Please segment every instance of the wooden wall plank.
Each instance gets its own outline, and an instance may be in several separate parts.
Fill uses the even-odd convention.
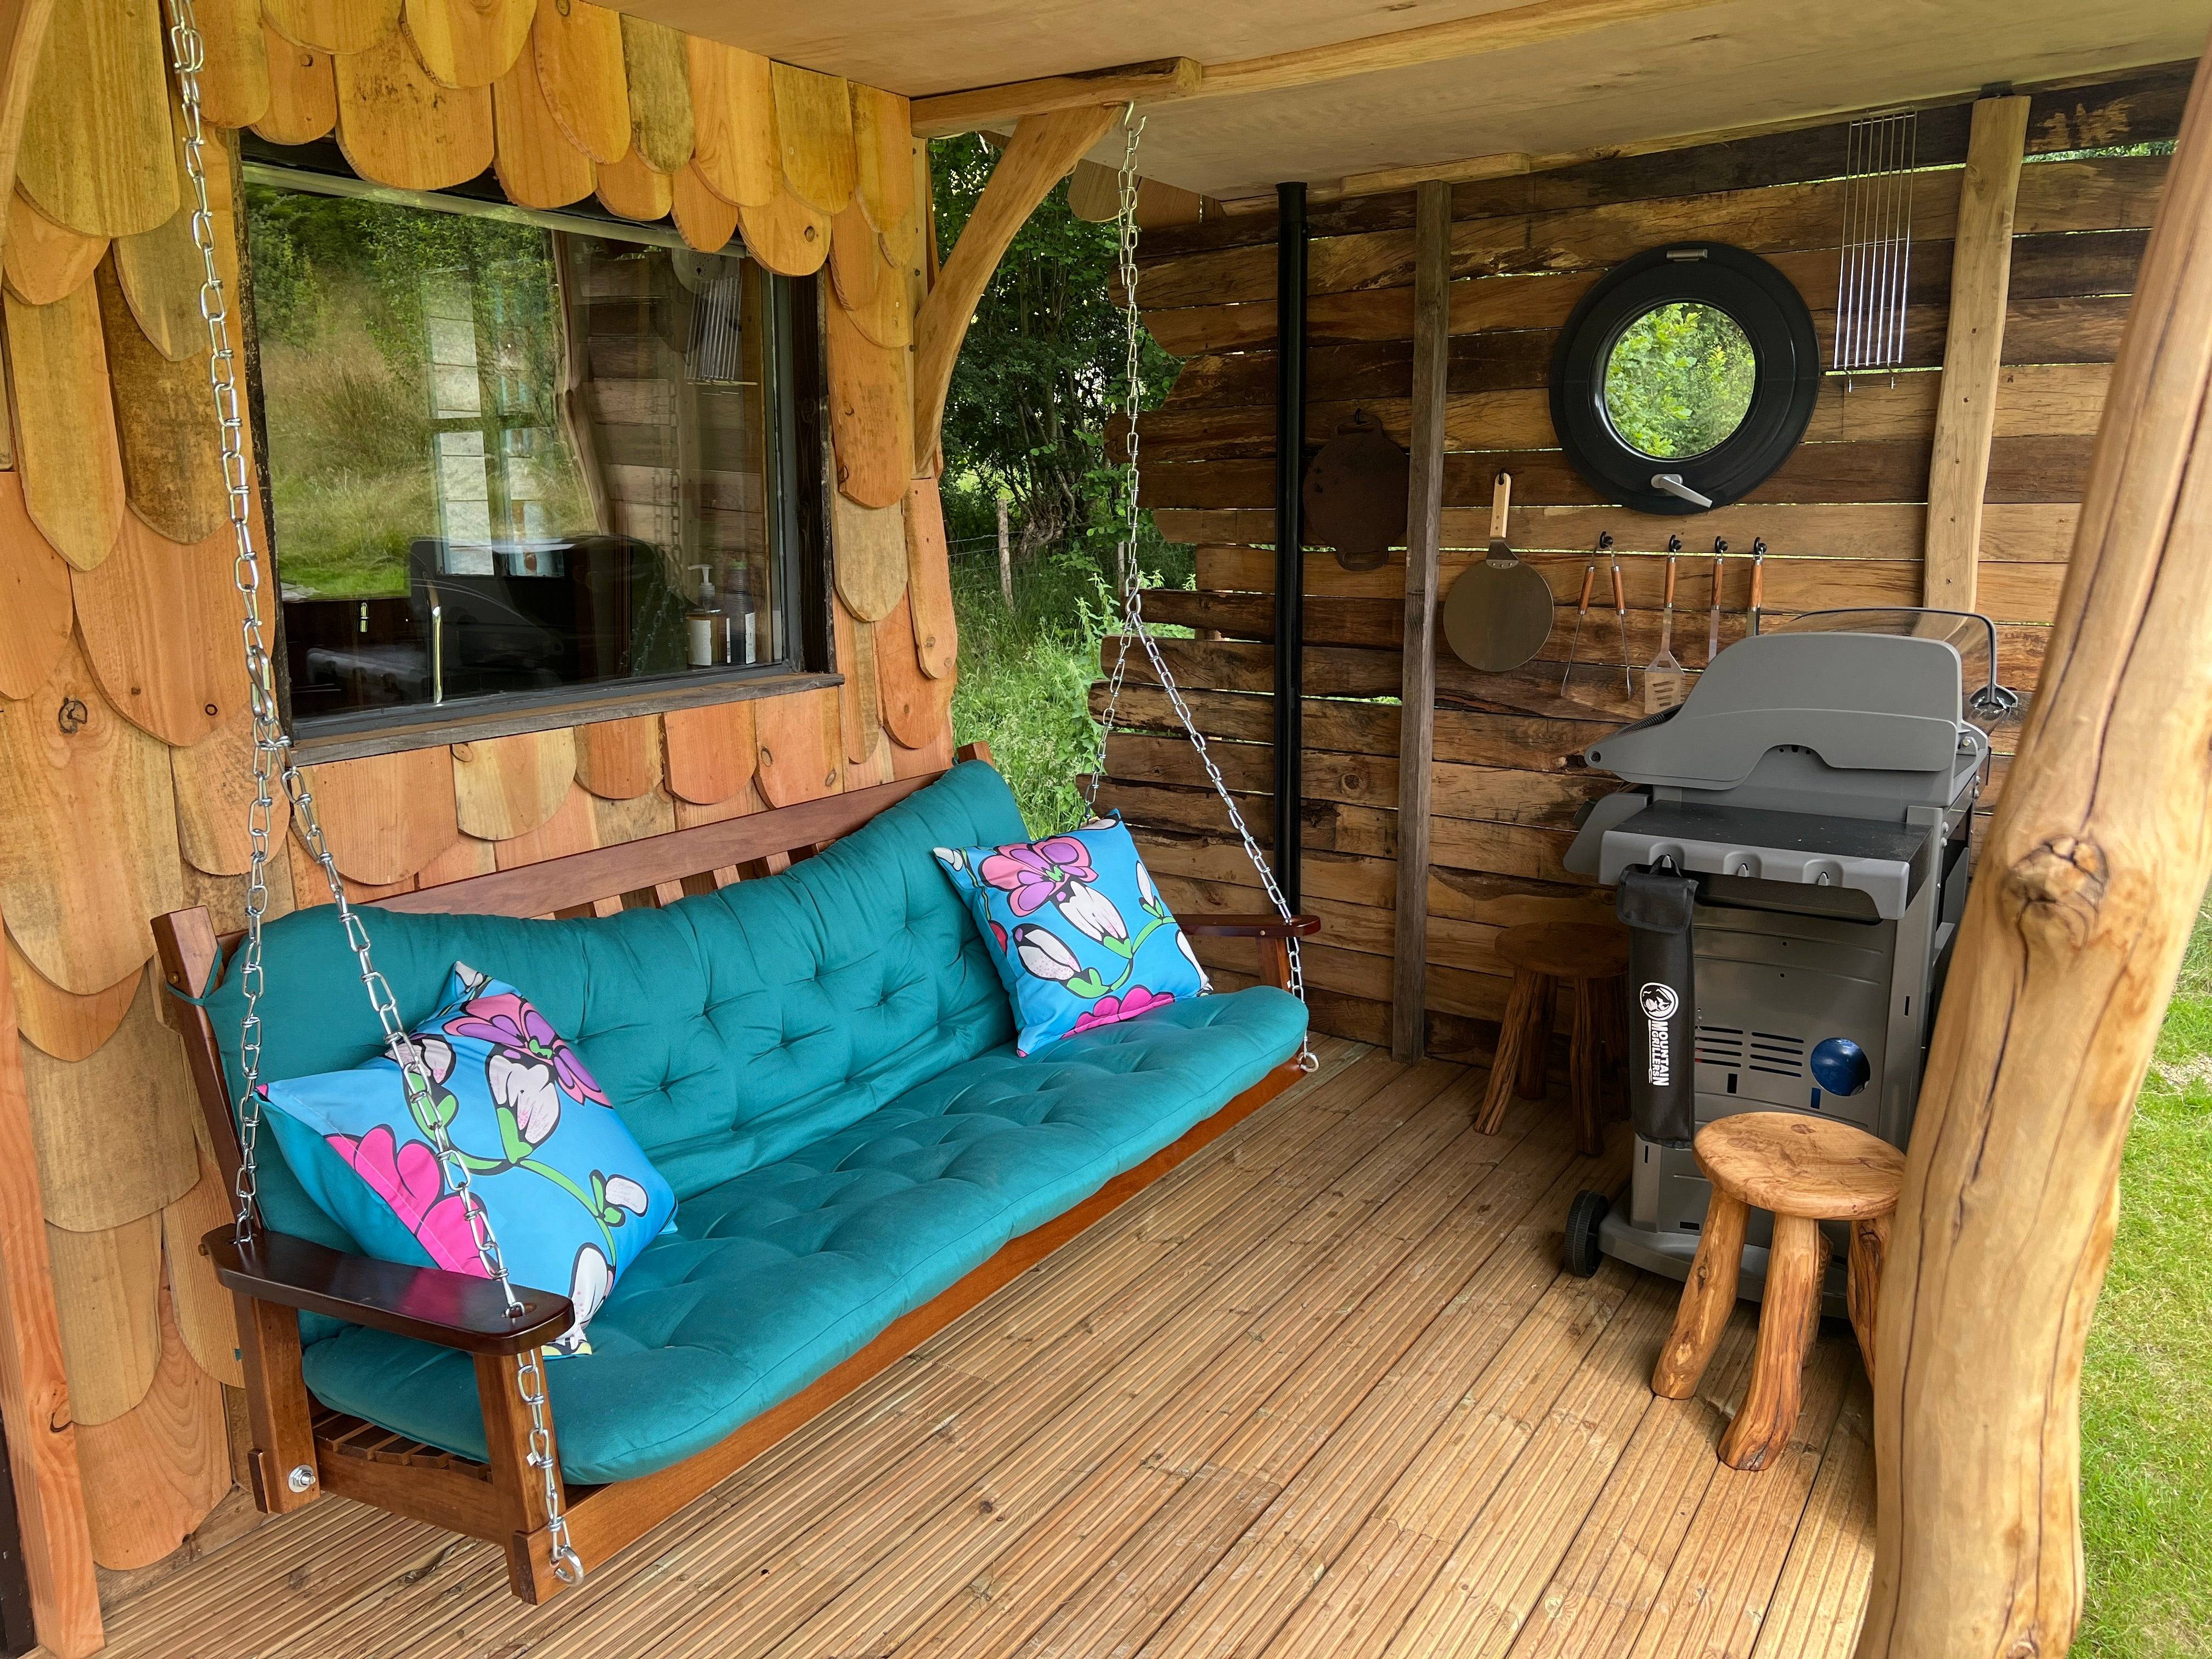
[[[874,646],[881,716],[884,728],[899,745],[909,750],[925,750],[950,732],[949,714],[953,684],[951,678],[933,678],[923,673],[920,666],[908,599],[903,598],[875,627]]]
[[[731,204],[764,209],[775,200],[781,188],[781,163],[770,69],[766,58],[693,34],[685,40],[695,130],[695,159],[708,185]]]
[[[613,163],[601,163],[597,168],[596,188],[599,199],[611,212],[638,222],[653,222],[668,216],[673,207],[673,179],[648,167],[635,151],[628,151]]]
[[[738,221],[750,252],[769,270],[787,276],[806,276],[819,270],[829,255],[830,221],[781,184],[765,204],[738,204]],[[702,174],[712,185],[714,175],[702,167]]]
[[[660,782],[663,771],[661,718],[647,715],[596,722],[574,728],[575,780],[592,793],[605,799],[629,799],[646,794]]]
[[[101,267],[95,283],[119,462],[129,512],[124,516],[174,544],[199,544],[221,531],[228,544],[228,505],[217,425],[208,390],[205,326],[198,322],[198,280],[192,285],[192,326],[201,329],[200,350],[175,361],[143,329],[126,300],[121,280],[121,254],[127,240],[117,243],[118,257]],[[118,543],[130,539],[126,527]]]
[[[400,22],[425,72],[441,85],[461,89],[491,86],[512,70],[529,42],[538,0],[404,0]]]
[[[88,285],[48,306],[27,306],[11,294],[0,297],[6,319],[9,388],[15,420],[16,464],[29,516],[57,552],[78,570],[93,570],[114,548],[124,512],[124,485],[97,299]]]
[[[167,137],[170,129],[161,15],[157,0],[55,0],[43,58],[32,94],[15,179],[26,196],[50,218],[83,234],[113,237],[151,229],[171,216],[181,201],[178,164]]]
[[[153,1383],[138,1407],[108,1424],[79,1427],[78,1437],[93,1553],[102,1566],[124,1569],[149,1565],[173,1553],[231,1487],[221,1388],[193,1359],[176,1327],[166,1289],[161,1298],[162,1355]]]
[[[786,806],[839,793],[842,787],[843,747],[838,702],[835,690],[821,690],[758,700],[753,704],[757,757],[756,781],[763,797],[772,808]]]
[[[263,0],[264,17],[285,39],[322,53],[336,55],[358,53],[388,40],[398,30],[402,8],[401,0]]]
[[[436,191],[465,182],[491,167],[495,151],[490,88],[457,88],[441,86],[429,76],[397,30],[377,46],[335,58],[337,139],[349,164],[366,179],[404,189]]]
[[[908,591],[908,562],[903,514],[899,506],[861,506],[841,490],[833,495],[831,505],[832,580],[838,598],[857,619],[874,623],[885,617]]]
[[[623,14],[620,24],[633,149],[655,170],[672,175],[682,171],[692,156],[696,144],[685,37],[674,28]]]
[[[207,1233],[234,1220],[235,1200],[214,1158],[204,1145],[199,1149],[200,1179],[187,1194],[162,1210],[161,1222],[166,1276],[178,1331],[198,1364],[226,1388],[245,1387],[234,1296],[220,1284],[200,1243]]]
[[[161,1216],[157,1211],[112,1227],[83,1232],[48,1226],[48,1253],[52,1270],[64,1360],[70,1383],[73,1420],[81,1426],[111,1421],[139,1405],[151,1382],[161,1357]]]
[[[73,622],[70,569],[32,521],[25,506],[21,476],[11,471],[0,474],[0,696],[20,698],[30,696],[52,672],[68,646]]]
[[[957,672],[957,629],[951,586],[949,553],[937,480],[921,477],[910,482],[906,503],[905,532],[908,583],[919,664],[923,672],[933,678],[950,678]]]
[[[9,197],[6,243],[0,259],[9,292],[33,306],[44,306],[67,296],[89,280],[110,245],[106,237],[86,235],[57,223],[38,210],[18,190]]]
[[[532,48],[551,116],[573,144],[602,166],[619,162],[631,147],[631,122],[624,73],[621,25],[617,13],[582,0],[574,0],[567,8],[541,3],[533,28]]]
[[[882,740],[872,624],[855,618],[842,601],[833,596],[832,605],[836,665],[845,682],[839,689],[842,734],[847,759],[856,769],[875,754]]]
[[[849,85],[842,78],[776,61],[771,64],[771,84],[775,106],[781,164],[787,185],[817,212],[834,217],[852,199],[858,178]]]
[[[233,579],[234,543],[228,527],[193,544],[169,542],[129,514],[113,555],[95,571],[75,573],[72,585],[85,661],[116,712],[168,746],[195,745],[247,705],[246,675],[237,635],[240,604]]]
[[[137,995],[144,968],[135,969],[107,989],[85,996],[68,992],[50,981],[25,957],[10,936],[5,939],[6,969],[13,991],[16,1027],[25,1039],[57,1060],[73,1061],[87,1059],[113,1035]]]
[[[1981,512],[1989,486],[2016,206],[2029,106],[2027,97],[1981,99],[1975,106],[1954,251],[1950,320],[1932,451],[1923,583],[1924,603],[1942,609],[1975,610]]]
[[[248,126],[264,118],[272,93],[261,0],[201,0],[194,8],[204,45],[204,62],[199,78],[202,113],[204,121],[228,130]]]
[[[547,104],[533,55],[526,51],[493,87],[495,167],[504,193],[518,205],[544,209],[564,207],[592,192],[597,180],[592,157],[569,141]]]
[[[37,1634],[43,1645],[70,1659],[94,1652],[102,1643],[102,1622],[61,1344],[30,1110],[16,1050],[3,1039],[21,1017],[10,994],[10,974],[0,970],[0,1413],[18,1430],[8,1437],[8,1456]]]
[[[272,143],[289,145],[308,143],[331,133],[337,119],[337,95],[334,65],[329,53],[292,41],[264,22],[264,39],[270,79],[270,97],[264,114],[252,124],[254,132]]]
[[[704,252],[723,251],[737,231],[739,210],[726,202],[709,187],[696,164],[689,162],[672,177],[671,210],[674,222],[689,246]]]
[[[306,770],[318,817],[334,861],[343,876],[368,884],[383,885],[405,881],[453,846],[460,836],[451,751],[440,746],[356,760],[309,766]],[[299,898],[309,902],[312,896],[303,890]]]
[[[897,507],[916,472],[912,404],[908,397],[906,354],[874,344],[855,325],[842,306],[827,306],[826,353],[830,380],[831,428],[839,492],[863,506],[881,508]]]
[[[471,836],[497,842],[522,835],[542,826],[565,802],[577,771],[575,744],[570,728],[562,727],[507,737],[480,739],[453,746],[452,772],[459,830]]]
[[[0,902],[16,945],[47,978],[67,990],[85,995],[110,988],[153,954],[149,917],[178,907],[181,891],[167,749],[111,709],[82,658],[70,647],[43,684],[23,701],[0,703]]]
[[[748,789],[756,765],[755,699],[669,712],[663,716],[669,790],[678,798],[679,823],[683,820],[682,803],[709,807],[730,801]]]
[[[159,1017],[160,990],[150,975],[141,979],[130,1009],[110,1040],[82,1062],[58,1061],[28,1044],[20,1044],[46,1220],[72,1233],[100,1232],[151,1216],[186,1193],[199,1178],[191,1090],[180,1042]]]

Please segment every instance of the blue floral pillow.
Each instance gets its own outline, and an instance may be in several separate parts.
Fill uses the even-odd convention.
[[[514,988],[456,963],[441,1007],[410,1033],[435,1091],[422,1116],[410,1109],[398,1061],[382,1054],[352,1070],[273,1083],[264,1089],[270,1127],[310,1196],[371,1257],[486,1277],[460,1196],[434,1153],[428,1113],[434,1113],[465,1164],[514,1284],[570,1295],[577,1322],[551,1348],[556,1353],[589,1352],[586,1328],[624,1269],[673,1216],[675,1194],[642,1152],[576,1051]]]
[[[1211,988],[1188,941],[1158,893],[1127,829],[1117,821],[1100,818],[1074,831],[1028,843],[933,850],[991,943],[1016,1016],[1018,1052],[1026,1056],[1068,1035],[1127,1019],[1168,1002],[1195,997]]]

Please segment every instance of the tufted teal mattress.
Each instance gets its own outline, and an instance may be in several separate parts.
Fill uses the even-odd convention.
[[[1027,838],[1010,791],[989,767],[968,763],[789,872],[654,909],[569,921],[370,913],[376,957],[409,1024],[433,1009],[457,958],[515,983],[574,1042],[680,1200],[674,1226],[633,1263],[591,1326],[594,1352],[548,1366],[565,1475],[596,1483],[647,1474],[706,1448],[827,1370],[1021,1234],[1054,1218],[1182,1135],[1297,1051],[1306,1018],[1296,1000],[1267,987],[1180,1004],[1016,1058],[1006,996],[991,961],[929,848]],[[485,1455],[472,1368],[465,1356],[379,1332],[304,1320],[306,1378],[319,1399],[396,1432],[474,1457]],[[377,1052],[380,1034],[332,913],[320,908],[289,916],[268,929],[264,1075],[279,1079],[345,1068]],[[264,1138],[261,1192],[268,1224],[344,1249],[352,1243],[311,1200]],[[210,998],[217,1033],[235,1043],[240,997],[228,983]]]

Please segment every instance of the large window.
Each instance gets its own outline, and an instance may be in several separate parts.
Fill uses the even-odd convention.
[[[640,693],[804,667],[793,604],[800,523],[793,410],[794,287],[738,252],[702,256],[656,229],[522,215],[466,200],[404,197],[252,166],[246,192],[262,413],[290,708],[295,720],[334,730],[636,690]]]

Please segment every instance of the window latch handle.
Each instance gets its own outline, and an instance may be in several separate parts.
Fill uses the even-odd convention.
[[[1654,473],[1650,481],[1652,488],[1685,501],[1701,509],[1710,509],[1715,505],[1711,499],[1686,484],[1680,472]]]

